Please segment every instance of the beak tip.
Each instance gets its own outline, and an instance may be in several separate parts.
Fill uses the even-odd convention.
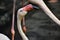
[[[33,5],[34,10],[35,9],[39,9],[39,7]]]

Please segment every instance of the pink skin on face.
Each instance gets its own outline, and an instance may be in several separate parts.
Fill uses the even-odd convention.
[[[23,8],[24,11],[29,11],[33,9],[33,6],[30,4],[24,7]],[[27,29],[26,28],[24,24],[23,27],[24,28],[22,28],[25,33]]]
[[[22,10],[29,11],[34,8],[33,7],[30,3],[29,5],[28,5],[22,8],[24,9]]]

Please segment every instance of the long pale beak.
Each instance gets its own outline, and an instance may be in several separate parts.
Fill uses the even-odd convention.
[[[28,0],[31,2],[39,5],[39,7],[41,7],[48,16],[56,23],[60,26],[60,21],[50,10],[44,2],[43,0]]]

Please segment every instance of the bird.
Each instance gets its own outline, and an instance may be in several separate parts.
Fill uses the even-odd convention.
[[[21,20],[22,22],[23,17],[25,17],[25,16],[28,12],[29,11],[35,8],[36,9],[37,9],[39,8],[31,4],[29,4],[24,7],[20,8],[17,12],[17,24],[18,30],[23,40],[29,40],[27,36],[25,34],[23,30],[27,31],[24,29],[26,28],[22,29],[21,24]]]
[[[18,30],[23,40],[28,40],[27,36],[25,34],[22,29],[21,24],[22,18],[28,13],[26,11],[20,12],[19,11],[21,10],[19,10],[17,16],[17,22]]]
[[[28,5],[24,7],[19,9],[17,12],[17,24],[18,30],[23,40],[30,40],[28,38],[23,31],[22,27],[21,26],[21,22],[23,18],[23,16],[24,18],[27,13],[28,13],[27,10],[30,10],[31,7]],[[29,9],[29,7],[30,7],[30,8]]]

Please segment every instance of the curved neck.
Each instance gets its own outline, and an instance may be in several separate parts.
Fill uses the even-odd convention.
[[[27,36],[25,35],[22,29],[21,25],[21,21],[23,17],[24,16],[19,16],[17,13],[17,22],[18,30],[23,40],[28,40]],[[19,18],[20,17],[22,18]]]

